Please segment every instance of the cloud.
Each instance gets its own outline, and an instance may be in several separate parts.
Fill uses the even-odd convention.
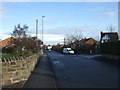
[[[62,35],[63,37],[62,38],[67,36],[68,35],[76,35],[77,34],[78,35],[79,34],[83,37],[87,37],[88,38],[92,37],[98,40],[100,36],[99,33],[100,35],[100,31],[101,27],[100,29],[98,28],[93,28],[90,26],[82,26],[78,27],[61,27],[53,29],[49,29],[49,31],[47,28],[46,33],[57,35]],[[48,38],[48,40],[49,40],[49,39]]]
[[[0,32],[0,40],[3,40],[11,36],[7,34],[5,34]]]
[[[2,0],[2,2],[118,2],[120,0]]]
[[[105,15],[112,18],[117,16],[117,13],[115,12],[107,12],[103,14],[105,14]]]
[[[96,19],[102,20],[106,19],[117,18],[118,16],[117,12],[104,12],[106,13],[102,13],[102,15],[96,16]]]
[[[43,34],[43,40],[45,44],[52,44],[59,43],[63,43],[64,39],[64,35],[52,34]],[[40,34],[38,34],[38,38],[41,39],[42,35]],[[35,36],[35,34],[32,34],[32,36]]]
[[[7,16],[3,14],[0,14],[0,18],[3,18],[1,19],[6,18],[4,19],[13,18],[11,16]]]
[[[117,28],[118,26],[118,24],[112,24],[111,23],[112,27]]]
[[[80,33],[85,32],[91,32],[95,31],[95,28],[93,28],[89,26],[77,26],[79,27],[75,26],[77,27],[60,27],[51,29],[47,29],[46,28],[45,33],[56,34],[62,34],[66,35],[69,34],[73,34],[77,31],[78,32],[82,32]]]

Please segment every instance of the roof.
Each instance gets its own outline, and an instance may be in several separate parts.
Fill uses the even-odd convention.
[[[87,38],[89,39],[84,38],[79,41],[81,42],[82,41],[86,42],[90,40],[90,39],[94,39],[92,38]]]
[[[88,38],[85,43],[91,45],[92,45],[97,41],[92,38]]]
[[[96,40],[92,38],[86,38],[88,39],[84,38],[80,40],[79,43],[83,44],[87,44],[92,45],[96,42]],[[74,42],[74,45],[76,43],[77,45],[77,42]]]
[[[0,48],[3,48],[7,46],[12,44],[14,40],[14,38],[13,37],[9,37],[5,39],[1,41],[0,40],[1,45]]]

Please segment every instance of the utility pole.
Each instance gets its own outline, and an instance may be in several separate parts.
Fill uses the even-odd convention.
[[[36,49],[38,49],[38,20],[36,20]]]

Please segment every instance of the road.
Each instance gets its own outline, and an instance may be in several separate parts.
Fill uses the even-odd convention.
[[[52,51],[50,52],[46,51],[47,54],[51,63],[51,65],[53,69],[56,82],[57,87],[60,88],[118,88],[118,66],[113,64],[104,62],[105,61],[96,60],[89,58],[92,56],[88,55],[66,55],[62,54]]]

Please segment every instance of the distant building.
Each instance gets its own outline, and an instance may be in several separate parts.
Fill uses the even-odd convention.
[[[82,39],[78,41],[78,40],[73,43],[72,42],[71,48],[75,49],[80,47],[83,48],[88,48],[94,45],[97,41],[95,39],[91,38],[84,38]]]
[[[88,40],[87,38],[85,44],[88,45],[93,45],[96,41],[96,40],[92,38],[88,38]]]
[[[118,33],[116,32],[104,32],[104,34],[101,30],[101,36],[100,41],[101,43],[106,42],[113,41],[117,41],[118,39]]]
[[[8,46],[12,45],[15,39],[13,37],[9,37],[1,41],[0,42],[0,48],[4,48]]]

